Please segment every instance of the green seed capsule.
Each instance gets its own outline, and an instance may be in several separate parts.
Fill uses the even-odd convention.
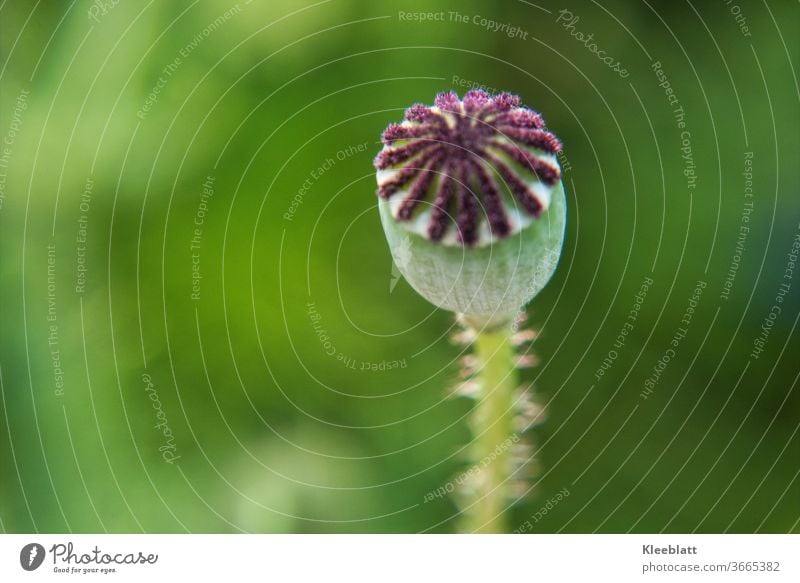
[[[566,216],[566,200],[557,158],[561,143],[546,128],[540,115],[519,105],[518,97],[505,93],[493,97],[481,91],[469,91],[462,102],[454,93],[439,94],[433,107],[416,105],[407,110],[404,123],[390,125],[384,133],[384,148],[376,159],[380,217],[395,263],[410,285],[431,303],[481,322],[507,319],[539,293],[553,275],[563,246]]]

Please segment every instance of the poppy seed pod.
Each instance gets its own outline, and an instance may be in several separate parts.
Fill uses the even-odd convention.
[[[383,134],[384,147],[375,159],[381,221],[396,265],[412,287],[434,305],[479,321],[506,320],[539,293],[553,275],[563,246],[566,216],[566,202],[557,155],[562,146],[554,134],[546,130],[541,115],[520,105],[519,97],[504,92],[493,96],[479,90],[471,90],[461,101],[454,92],[440,93],[431,107],[417,104],[407,109],[403,123],[389,125]]]

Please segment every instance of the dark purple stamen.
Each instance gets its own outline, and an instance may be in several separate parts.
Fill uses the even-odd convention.
[[[455,170],[458,174],[457,192],[458,210],[457,223],[458,227],[457,238],[463,245],[473,245],[477,238],[477,223],[479,216],[479,205],[475,195],[469,185],[467,168],[463,165],[454,165]]]
[[[497,158],[490,157],[495,167],[512,192],[523,207],[529,214],[538,217],[541,213],[543,209],[543,205],[529,188],[527,184],[507,165]]]
[[[504,238],[510,234],[511,228],[500,185],[504,185],[527,214],[538,217],[547,205],[529,185],[532,179],[552,188],[560,179],[560,171],[552,156],[562,149],[559,140],[544,128],[544,122],[537,112],[521,107],[518,96],[507,93],[492,96],[481,90],[471,90],[461,101],[455,92],[439,93],[432,108],[418,103],[406,110],[404,123],[389,125],[383,135],[384,149],[375,159],[375,168],[389,172],[379,182],[378,195],[386,200],[399,192],[405,192],[402,201],[394,207],[394,217],[400,221],[410,220],[425,200],[432,196],[431,211],[427,226],[428,238],[441,242],[454,216],[457,227],[456,240],[463,245],[472,245],[477,241],[481,217],[485,217],[493,237]]]
[[[441,160],[442,154],[438,153],[433,156],[424,169],[421,169],[418,176],[410,188],[409,192],[403,200],[398,213],[398,220],[407,220],[411,217],[414,210],[422,200],[426,197],[428,190],[436,175],[435,169]]]
[[[499,149],[510,157],[516,162],[537,175],[540,180],[551,185],[556,183],[560,178],[560,172],[558,168],[546,162],[528,151],[523,149],[518,146],[500,142],[492,142],[491,147]]]
[[[456,189],[456,185],[451,176],[453,172],[452,163],[448,161],[443,170],[432,209],[431,219],[428,225],[428,235],[432,241],[440,241],[445,234],[449,221],[448,210],[451,200]]]
[[[407,185],[420,171],[435,153],[431,150],[427,150],[415,159],[413,163],[406,164],[388,180],[380,184],[378,193],[381,198],[387,199]]]
[[[556,153],[561,150],[561,145],[559,140],[551,133],[545,130],[506,126],[502,126],[498,128],[499,133],[517,142],[543,150],[549,153]]]
[[[491,230],[493,234],[501,238],[505,237],[509,234],[510,227],[498,188],[496,184],[483,164],[471,160],[471,165],[477,175],[479,181],[480,189],[484,196],[485,209]]]
[[[397,148],[387,149],[383,150],[377,157],[375,161],[376,168],[381,169],[389,168],[403,162],[407,161],[415,155],[429,147],[434,146],[435,143],[422,138],[403,146]]]

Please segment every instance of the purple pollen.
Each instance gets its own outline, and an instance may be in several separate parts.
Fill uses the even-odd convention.
[[[494,101],[499,111],[508,111],[512,109],[520,107],[520,98],[516,95],[509,93],[505,92],[500,94],[495,97]]]
[[[544,127],[544,121],[538,113],[524,109],[517,109],[512,111],[503,113],[499,115],[494,119],[493,124],[498,126],[525,127],[540,129]]]
[[[404,123],[389,125],[383,133],[384,148],[375,159],[374,164],[379,173],[378,195],[385,200],[401,194],[403,199],[393,206],[393,215],[397,221],[409,221],[427,207],[430,211],[426,226],[427,236],[434,242],[442,241],[451,226],[455,227],[455,242],[469,246],[478,242],[481,222],[485,221],[492,236],[501,239],[513,233],[508,211],[514,207],[535,218],[546,210],[547,200],[541,200],[540,189],[554,187],[560,179],[560,172],[555,155],[561,150],[561,144],[554,134],[546,130],[542,117],[536,112],[521,106],[519,97],[509,93],[491,95],[481,90],[469,90],[461,101],[453,91],[437,94],[433,108],[417,103],[406,110]],[[543,185],[535,190],[530,187],[537,182]]]
[[[384,144],[390,144],[398,140],[406,140],[425,136],[426,134],[430,132],[429,128],[423,125],[413,126],[405,126],[397,124],[391,124],[384,132],[382,138]]]
[[[461,102],[455,92],[451,91],[438,94],[434,101],[435,106],[443,111],[457,113],[461,113],[462,111]]]
[[[463,103],[467,114],[473,116],[490,103],[490,98],[489,94],[481,90],[471,90],[466,93]]]
[[[409,121],[414,121],[423,123],[431,121],[431,119],[434,115],[427,106],[420,104],[415,104],[406,110],[405,119]]]

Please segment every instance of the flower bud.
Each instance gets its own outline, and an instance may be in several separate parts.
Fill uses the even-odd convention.
[[[546,130],[541,115],[520,105],[518,97],[504,92],[495,96],[473,89],[461,101],[453,91],[437,95],[434,106],[414,105],[406,111],[403,123],[389,125],[383,135],[384,148],[376,158],[380,218],[396,265],[411,287],[436,306],[483,320],[508,318],[538,294],[554,273],[563,245],[566,216],[566,202],[557,155],[562,146],[554,134]]]

